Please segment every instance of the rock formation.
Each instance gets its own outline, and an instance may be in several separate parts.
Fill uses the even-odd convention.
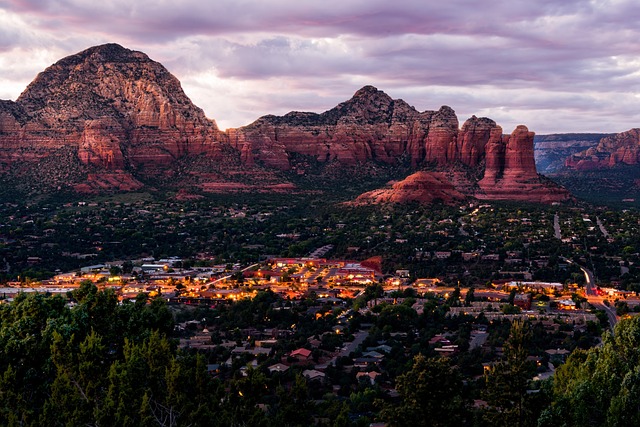
[[[449,204],[462,201],[466,196],[455,188],[443,172],[434,172],[420,171],[413,174],[401,181],[393,183],[390,188],[385,188],[371,191],[363,194],[357,197],[353,204],[358,205],[368,204],[403,203],[416,202],[422,204],[429,204],[438,201]]]
[[[533,134],[524,126],[519,126],[509,135],[502,135],[502,129],[494,124],[481,131],[482,137],[472,138],[477,142],[487,142],[473,147],[482,147],[483,155],[476,158],[472,156],[467,157],[468,162],[474,161],[478,163],[485,160],[484,177],[476,182],[461,170],[452,166],[453,169],[436,171],[419,171],[399,182],[394,183],[389,187],[364,193],[355,200],[353,204],[400,203],[415,202],[426,204],[438,201],[448,204],[455,204],[467,197],[473,197],[482,200],[513,200],[540,203],[564,202],[572,198],[568,191],[537,174],[533,158]],[[470,131],[463,126],[457,139],[464,142]],[[477,119],[473,118],[465,124],[467,128],[473,128]],[[467,150],[457,155],[473,153],[473,150]]]
[[[433,163],[442,165],[458,162],[472,167],[477,166],[484,155],[484,148],[495,125],[491,119],[471,117],[459,131],[459,122],[454,110],[445,105],[437,111],[419,112],[402,100],[394,100],[383,92],[371,86],[366,86],[356,92],[351,99],[321,114],[305,112],[292,112],[282,116],[264,116],[248,126],[228,130],[230,143],[241,152],[243,161],[251,165],[256,163],[284,170],[291,169],[290,154],[295,153],[310,156],[320,162],[337,161],[341,163],[351,165],[372,160],[390,164],[397,163],[401,157],[408,157],[414,166],[424,163]]]
[[[349,165],[371,161],[395,164],[407,158],[414,167],[426,166],[445,169],[457,166],[476,169],[485,165],[484,178],[477,184],[465,182],[461,187],[455,182],[444,186],[442,175],[423,173],[411,176],[391,188],[367,193],[358,198],[358,202],[385,202],[418,201],[425,203],[435,199],[454,202],[460,194],[486,199],[503,200],[526,200],[550,203],[570,199],[568,192],[539,177],[535,165],[532,133],[524,126],[520,126],[509,136],[502,136],[502,130],[493,120],[471,116],[460,129],[457,116],[449,106],[443,106],[437,111],[419,112],[402,100],[394,100],[384,93],[371,86],[364,86],[349,100],[321,114],[292,112],[284,116],[264,116],[246,127],[229,130],[229,142],[240,151],[245,164],[258,164],[283,170],[292,169],[290,159],[293,154],[309,156],[320,163],[333,162]],[[442,194],[447,191],[455,191],[449,198]]]
[[[635,128],[628,131],[609,136],[602,138],[596,146],[568,157],[565,162],[565,166],[577,170],[585,170],[614,167],[618,165],[637,165],[640,161],[640,129]]]
[[[596,134],[592,133],[569,133],[565,134],[558,134],[536,135],[534,139],[534,150],[537,170],[541,173],[546,174],[552,174],[558,172],[564,168],[566,159],[573,155],[586,150],[597,145],[602,138],[611,135],[600,133]]]
[[[499,128],[493,130],[486,148],[486,159],[484,177],[477,183],[481,190],[475,193],[476,198],[484,200],[515,200],[542,203],[562,202],[571,198],[568,191],[539,176],[535,167],[533,148],[534,133],[529,131],[526,126],[520,125],[508,136],[500,136]]]
[[[296,188],[275,171],[291,171],[304,175],[313,167],[325,172],[336,166],[355,166],[370,162],[386,165],[411,165],[412,169],[429,169],[436,172],[421,172],[394,186],[391,193],[373,194],[369,200],[399,202],[405,199],[426,202],[436,199],[448,201],[459,200],[461,194],[492,199],[532,199],[525,192],[536,192],[535,200],[546,201],[567,198],[566,194],[539,178],[534,165],[532,133],[520,126],[510,137],[503,137],[501,128],[492,120],[473,116],[460,127],[455,111],[446,105],[435,111],[420,112],[402,100],[395,100],[373,86],[366,86],[356,92],[352,98],[323,113],[292,112],[283,116],[264,116],[247,126],[222,132],[185,95],[178,80],[161,65],[140,52],[131,51],[114,43],[91,48],[58,61],[37,76],[16,101],[0,101],[0,171],[30,169],[14,165],[32,162],[51,164],[58,158],[73,159],[81,166],[67,185],[84,192],[109,190],[129,191],[139,189],[148,178],[179,185],[178,175],[191,187],[206,191],[253,191],[261,187],[266,191],[290,191]],[[469,176],[480,176],[484,165],[486,169],[482,181],[455,178],[455,174],[441,172],[464,169]],[[53,165],[50,169],[57,189],[66,177]],[[621,157],[630,162],[633,154],[625,152]]]
[[[454,111],[445,105],[438,111],[419,112],[402,100],[394,100],[386,94],[371,86],[366,86],[356,92],[351,99],[321,114],[305,112],[292,112],[282,116],[264,116],[248,126],[229,130],[229,140],[242,154],[242,160],[248,164],[259,164],[284,170],[290,169],[289,154],[294,153],[309,156],[320,162],[337,161],[348,166],[372,160],[393,165],[407,153],[414,165],[424,161],[442,163],[456,160],[457,150],[455,143],[458,131],[458,121]]]
[[[15,102],[7,101],[0,102],[0,162],[8,166],[16,159],[40,159],[63,147],[76,147],[80,161],[107,171],[116,171],[120,174],[143,169],[148,172],[168,166],[177,159],[189,155],[205,155],[215,158],[220,156],[220,141],[226,140],[226,136],[219,131],[214,122],[206,118],[202,110],[193,105],[182,90],[179,81],[160,64],[150,59],[143,53],[129,50],[114,43],[91,48],[61,60],[40,73]]]

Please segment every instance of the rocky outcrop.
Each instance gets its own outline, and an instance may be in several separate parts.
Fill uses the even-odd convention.
[[[596,146],[568,157],[565,161],[566,167],[578,170],[587,170],[614,167],[618,165],[637,165],[640,161],[640,129],[636,128],[631,130],[602,138]]]
[[[435,199],[450,201],[459,199],[461,194],[487,199],[526,200],[545,202],[569,200],[569,193],[538,176],[534,160],[533,133],[521,125],[509,136],[502,136],[502,130],[493,120],[473,116],[460,127],[457,116],[449,106],[443,106],[437,111],[419,112],[402,100],[394,100],[384,93],[371,86],[366,86],[355,93],[351,99],[321,114],[292,112],[284,116],[264,116],[248,126],[229,131],[229,140],[242,154],[242,160],[249,165],[258,164],[288,171],[293,167],[290,160],[293,155],[309,156],[319,163],[336,162],[346,165],[375,161],[388,164],[395,164],[408,159],[413,167],[427,167],[439,170],[461,167],[473,170],[486,166],[480,183],[465,183],[461,187],[443,175],[424,173],[413,175],[392,187],[362,195],[358,203],[414,201],[425,203]],[[442,194],[448,191],[453,191],[449,198]]]
[[[392,192],[372,195],[370,200],[400,201],[459,200],[461,195],[500,199],[521,199],[523,191],[537,191],[543,194],[549,183],[540,183],[533,159],[532,133],[520,126],[510,137],[503,137],[501,128],[492,120],[473,116],[460,127],[455,111],[446,105],[435,111],[420,112],[401,99],[395,100],[373,86],[364,86],[352,98],[323,113],[292,112],[283,116],[264,116],[247,126],[222,133],[185,95],[178,80],[161,65],[140,52],[131,51],[113,43],[91,48],[61,60],[40,73],[15,102],[0,100],[0,170],[30,170],[26,163],[50,165],[57,157],[80,164],[68,186],[86,192],[113,189],[127,191],[139,189],[148,177],[161,185],[181,183],[205,192],[234,191],[293,191],[296,187],[287,182],[275,171],[293,171],[303,176],[310,170],[325,172],[368,163],[377,167],[381,164],[435,170],[414,175],[392,188]],[[464,170],[467,176],[481,176],[484,167],[484,178],[480,181],[459,178],[443,171]],[[53,164],[49,169],[55,178],[55,188],[60,188],[65,176]],[[631,159],[632,154],[625,153],[623,159]]]
[[[131,176],[130,174],[122,172],[109,172],[111,173],[92,174],[94,173],[88,174],[87,180],[83,183],[74,185],[74,190],[80,193],[89,194],[96,194],[105,191],[115,190],[125,192],[137,191],[143,187],[144,185]]]
[[[529,131],[526,126],[520,125],[508,136],[498,137],[498,131],[494,129],[486,148],[486,158],[484,176],[478,183],[480,190],[475,193],[476,198],[484,200],[512,200],[542,203],[564,202],[572,198],[567,190],[538,175],[535,167],[533,141],[534,133]]]
[[[401,157],[408,156],[414,165],[424,162],[446,163],[457,160],[458,152],[456,144],[458,132],[458,120],[453,110],[445,106],[438,111],[419,112],[402,100],[394,100],[383,92],[371,86],[366,86],[356,92],[351,99],[321,114],[305,112],[292,112],[282,116],[264,116],[248,126],[228,131],[230,143],[241,152],[243,161],[247,164],[259,164],[284,170],[291,169],[290,157],[291,153],[309,156],[320,162],[336,161],[346,165],[352,165],[372,160],[389,164],[397,163]]]
[[[113,43],[91,48],[61,60],[40,73],[15,102],[7,101],[0,102],[0,162],[8,166],[15,160],[38,160],[63,147],[75,147],[80,162],[120,174],[127,170],[132,171],[168,168],[176,159],[191,155],[205,155],[214,158],[220,157],[220,143],[226,141],[226,136],[218,130],[214,122],[206,118],[202,110],[192,104],[182,90],[179,81],[160,64],[150,59],[143,53],[129,50]]]
[[[402,181],[390,183],[390,187],[371,191],[363,194],[357,197],[353,204],[357,205],[374,204],[385,204],[390,203],[401,204],[415,202],[422,204],[430,204],[436,201],[448,204],[461,201],[467,197],[464,194],[457,190],[445,174],[441,172],[434,172],[420,171],[411,175]]]
[[[478,166],[485,156],[487,144],[502,137],[502,128],[498,126],[493,120],[486,118],[479,118],[473,116],[465,122],[462,127],[459,134],[458,150],[460,161],[464,164],[473,167]]]
[[[242,153],[242,160],[247,164],[252,165],[257,163],[284,170],[291,169],[290,157],[292,153],[309,156],[320,162],[336,161],[349,165],[372,160],[390,164],[398,163],[402,159],[409,159],[414,166],[426,164],[447,165],[458,163],[471,167],[479,166],[485,156],[487,145],[492,137],[500,136],[501,130],[492,119],[471,117],[459,129],[459,121],[453,109],[445,105],[436,111],[419,112],[402,100],[394,100],[383,92],[371,86],[365,86],[354,94],[351,99],[324,113],[292,112],[282,116],[264,116],[248,126],[228,131],[230,143]],[[534,174],[533,158],[526,152],[520,160],[531,159],[523,168],[531,167]]]
[[[442,165],[454,162],[460,158],[457,143],[459,122],[455,113],[450,107],[443,106],[439,111],[430,116],[428,127],[425,131],[425,138],[423,143],[419,139],[420,144],[424,144],[426,152],[425,161],[432,162]],[[418,158],[412,158],[413,163],[420,163],[422,159]]]
[[[504,179],[534,179],[538,177],[535,164],[533,143],[534,133],[529,131],[527,127],[523,125],[519,125],[506,140],[506,144],[504,156]]]
[[[104,119],[89,120],[85,121],[84,127],[79,146],[78,155],[81,161],[86,164],[96,165],[111,170],[121,170],[125,168],[125,160],[122,151],[121,146],[125,144],[126,133],[122,126],[114,119],[109,117]]]
[[[465,162],[485,165],[483,178],[477,182],[458,168],[439,171],[420,171],[399,182],[391,183],[387,187],[362,194],[352,203],[357,204],[402,203],[417,202],[423,204],[429,204],[437,201],[449,204],[458,203],[466,198],[474,198],[482,200],[513,200],[540,203],[564,202],[571,199],[570,192],[537,174],[533,158],[533,134],[524,126],[518,126],[511,135],[502,135],[502,129],[486,119],[471,118],[460,131],[459,145],[468,148],[459,154],[467,155]],[[469,155],[479,151],[484,154],[480,156]],[[465,139],[469,134],[473,137]]]

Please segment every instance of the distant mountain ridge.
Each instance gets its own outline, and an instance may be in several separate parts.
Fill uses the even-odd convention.
[[[356,166],[372,162],[384,165],[408,164],[413,170],[428,169],[427,173],[453,169],[464,170],[467,178],[450,183],[464,196],[495,200],[564,201],[571,198],[567,191],[538,176],[533,157],[533,133],[521,125],[510,135],[503,135],[500,127],[492,119],[472,117],[460,127],[455,111],[446,105],[435,111],[419,112],[402,100],[395,100],[372,86],[366,86],[356,92],[352,98],[323,113],[292,112],[284,116],[265,116],[246,126],[222,132],[184,93],[178,80],[161,65],[142,53],[126,49],[116,43],[93,47],[62,59],[40,73],[15,102],[0,101],[0,164],[6,173],[28,173],[32,164],[54,165],[62,158],[76,171],[54,175],[53,187],[69,185],[78,191],[135,190],[143,187],[148,179],[159,179],[178,187],[186,183],[202,190],[238,187],[251,190],[258,188],[291,188],[285,174],[302,175],[310,173],[304,163],[292,161],[301,156],[321,165]],[[255,184],[236,183],[238,177]],[[430,191],[428,184],[422,191]]]
[[[636,128],[624,132],[606,136],[601,139],[596,146],[569,156],[565,162],[565,166],[572,169],[581,170],[587,170],[603,168],[610,168],[622,165],[638,165],[640,162],[640,129]]]
[[[536,154],[538,167],[545,171],[557,182],[561,183],[575,195],[594,203],[618,204],[622,206],[637,206],[640,202],[640,170],[638,166],[640,159],[640,129],[632,129],[618,134],[565,134],[542,136],[536,143]]]
[[[596,146],[601,139],[612,134],[598,133],[567,133],[560,134],[535,135],[534,142],[534,150],[537,170],[541,173],[546,174],[551,174],[559,171],[565,167],[565,163],[568,157],[585,150]]]

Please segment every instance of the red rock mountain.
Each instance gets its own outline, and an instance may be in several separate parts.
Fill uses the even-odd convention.
[[[289,189],[293,186],[273,171],[292,171],[302,175],[310,172],[293,159],[306,158],[320,164],[354,166],[370,162],[389,165],[409,164],[416,169],[428,168],[432,172],[421,172],[394,186],[395,196],[378,195],[371,200],[398,202],[412,200],[428,202],[435,199],[458,200],[462,195],[488,199],[508,199],[546,201],[566,200],[570,195],[538,177],[533,158],[533,134],[521,126],[510,136],[503,136],[501,128],[492,120],[473,116],[460,127],[456,113],[445,105],[438,110],[420,112],[402,100],[395,100],[372,86],[364,86],[350,99],[323,113],[292,112],[284,116],[265,116],[247,126],[222,132],[185,95],[178,80],[161,65],[140,52],[131,51],[113,43],[91,48],[61,60],[40,73],[15,102],[0,100],[0,167],[5,171],[34,169],[31,164],[55,164],[57,158],[74,159],[80,165],[75,188],[82,191],[109,189],[128,190],[139,189],[147,178],[172,176],[180,168],[183,177],[202,191],[219,191],[223,189]],[[480,180],[459,177],[465,174],[441,173],[452,168],[467,170],[470,176],[485,176]]]
[[[429,203],[436,199],[453,202],[459,200],[461,194],[487,200],[518,200],[547,203],[569,200],[570,196],[567,191],[540,177],[535,169],[533,135],[525,126],[520,126],[510,135],[503,136],[501,127],[488,118],[471,117],[459,128],[457,116],[450,107],[444,106],[437,111],[419,112],[402,100],[394,100],[384,93],[371,86],[366,86],[355,93],[351,99],[321,114],[294,112],[281,116],[264,116],[246,127],[229,130],[230,143],[240,151],[244,162],[286,170],[292,169],[290,158],[293,153],[309,156],[320,162],[337,162],[350,165],[371,161],[393,164],[408,158],[413,166],[431,166],[438,170],[460,167],[476,170],[485,166],[483,177],[478,183],[460,178],[460,174],[446,177],[440,172],[421,172],[410,176],[404,181],[393,184],[388,188],[373,191],[360,196],[355,203],[369,203],[414,201]]]
[[[104,172],[114,171],[116,176],[143,169],[149,172],[166,166],[182,156],[203,154],[215,158],[220,156],[220,141],[227,139],[217,128],[214,122],[206,118],[202,110],[192,104],[183,91],[178,80],[161,65],[140,52],[132,51],[115,44],[109,44],[91,48],[61,60],[40,73],[15,102],[3,101],[0,105],[0,164],[9,165],[17,160],[39,160],[67,147],[72,147],[83,164],[98,166]]]
[[[573,169],[584,170],[613,167],[619,165],[637,165],[640,161],[640,129],[635,128],[628,131],[609,136],[602,138],[596,146],[568,157],[565,162],[565,166]]]
[[[511,135],[499,137],[496,130],[486,148],[486,160],[484,176],[478,183],[480,191],[476,192],[475,197],[484,200],[516,200],[543,203],[549,203],[565,201],[570,197],[568,191],[540,177],[537,173],[534,160],[534,133],[529,131],[526,126],[520,125],[513,131]]]
[[[394,100],[383,92],[371,86],[364,86],[349,100],[324,113],[292,112],[282,116],[264,116],[248,126],[228,131],[231,144],[241,152],[243,161],[249,164],[259,163],[266,166],[286,170],[290,169],[289,154],[294,153],[310,156],[321,162],[337,161],[344,164],[351,165],[372,160],[390,164],[397,163],[400,157],[408,156],[413,165],[424,163],[435,163],[443,165],[458,162],[470,166],[477,166],[484,154],[484,148],[496,123],[489,119],[472,117],[464,125],[460,139],[458,118],[450,107],[444,106],[437,111],[419,112],[402,100]]]

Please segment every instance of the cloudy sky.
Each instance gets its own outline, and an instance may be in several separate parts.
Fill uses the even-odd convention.
[[[518,124],[525,124],[538,134],[558,132],[620,132],[640,125],[640,2],[633,0],[321,0],[32,0],[0,0],[0,99],[15,99],[38,72],[60,59],[94,45],[112,42],[143,52],[163,64],[180,79],[187,95],[224,129],[244,125],[265,114],[283,114],[292,110],[322,112],[345,100],[362,86],[370,83],[395,98],[401,98],[421,111],[448,105],[455,109],[461,122],[472,115],[492,117],[508,133]]]

